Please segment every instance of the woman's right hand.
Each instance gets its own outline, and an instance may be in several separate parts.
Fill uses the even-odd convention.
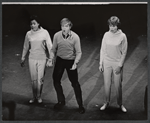
[[[24,67],[25,65],[25,58],[23,61],[22,59],[20,63],[21,67]]]
[[[103,65],[100,65],[99,68],[100,72],[103,72],[104,70]]]

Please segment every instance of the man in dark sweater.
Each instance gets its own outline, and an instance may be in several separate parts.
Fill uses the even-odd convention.
[[[74,32],[71,29],[72,25],[71,21],[67,18],[63,18],[60,23],[61,24],[61,28],[62,30],[58,32],[54,35],[53,42],[53,46],[51,52],[50,58],[49,60],[50,64],[53,63],[54,59],[54,57],[56,57],[56,61],[53,73],[53,79],[54,85],[57,95],[58,102],[54,107],[55,109],[59,109],[63,107],[65,104],[65,98],[61,84],[61,79],[65,69],[66,69],[68,76],[74,90],[77,102],[79,106],[79,113],[83,114],[85,111],[82,100],[82,93],[80,85],[78,81],[77,65],[79,62],[81,58],[82,53],[80,43],[80,39],[78,35]]]

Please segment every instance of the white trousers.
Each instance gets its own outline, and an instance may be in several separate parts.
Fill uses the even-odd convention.
[[[123,71],[121,70],[122,71],[118,74],[115,73],[115,69],[117,68],[119,63],[117,62],[104,61],[104,73],[103,71],[104,77],[104,85],[105,95],[105,99],[106,103],[109,103],[110,101],[110,97],[111,87],[112,81],[114,81],[114,85],[116,90],[117,100],[118,105],[121,105],[122,103],[122,79]]]
[[[43,84],[43,79],[45,70],[46,60],[39,60],[29,59],[29,72],[30,70],[31,79],[32,81],[36,81],[40,84]]]

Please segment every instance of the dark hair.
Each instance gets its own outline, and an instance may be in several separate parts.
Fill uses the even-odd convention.
[[[116,16],[111,16],[108,20],[108,25],[112,25],[115,26],[120,27],[121,23],[120,24],[120,19]]]
[[[73,25],[71,21],[67,18],[63,18],[60,22],[60,26],[61,25],[64,23],[69,23],[69,26],[72,27]]]
[[[40,20],[37,15],[31,15],[30,18],[30,23],[31,25],[31,21],[35,20],[39,25],[39,29],[41,27],[41,23]]]

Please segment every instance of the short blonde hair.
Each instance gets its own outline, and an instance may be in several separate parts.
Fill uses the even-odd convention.
[[[71,21],[67,18],[63,18],[60,22],[60,26],[61,25],[68,23],[71,28],[73,25]]]

